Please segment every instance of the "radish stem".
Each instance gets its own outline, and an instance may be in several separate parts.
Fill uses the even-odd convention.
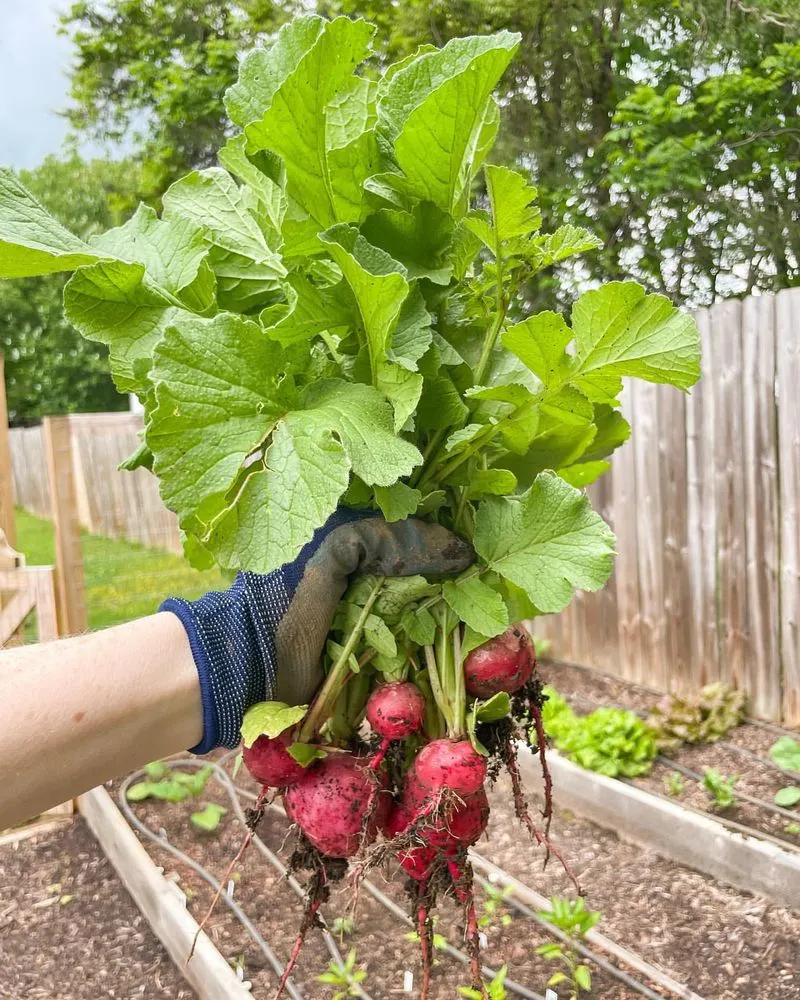
[[[349,675],[349,658],[354,651],[362,634],[364,627],[386,578],[379,576],[374,584],[365,604],[338,658],[334,664],[307,715],[298,736],[298,742],[309,742],[328,718]]]
[[[453,649],[455,692],[455,710],[456,724],[459,730],[459,735],[463,735],[466,718],[466,694],[465,679],[461,653],[461,626],[458,622],[453,631]]]
[[[449,731],[452,724],[452,708],[447,699],[442,686],[435,654],[432,646],[426,644],[424,648],[429,679],[434,700],[444,719],[446,727]]]

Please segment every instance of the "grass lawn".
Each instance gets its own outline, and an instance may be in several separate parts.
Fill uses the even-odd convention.
[[[195,598],[212,589],[226,589],[229,584],[219,571],[201,572],[192,569],[182,557],[127,542],[84,533],[82,538],[87,606],[90,629],[98,629],[153,613],[167,595]],[[25,554],[29,565],[53,564],[54,560],[53,524],[17,508],[16,513],[17,549]]]

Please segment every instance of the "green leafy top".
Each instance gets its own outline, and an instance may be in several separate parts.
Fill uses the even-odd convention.
[[[49,217],[9,170],[0,170],[0,278],[75,270],[65,290],[66,316],[85,337],[109,344],[112,373],[120,390],[137,392],[145,408],[146,442],[131,465],[153,467],[165,502],[178,516],[192,561],[266,572],[291,559],[340,503],[382,510],[387,517],[428,516],[474,540],[479,566],[441,591],[446,606],[478,637],[499,633],[512,618],[563,609],[577,589],[601,588],[611,570],[614,537],[578,490],[608,469],[607,458],[629,435],[618,401],[623,377],[633,376],[686,389],[699,375],[698,336],[691,318],[633,283],[615,282],[586,293],[574,305],[570,325],[557,313],[542,313],[511,324],[508,313],[525,316],[524,288],[545,268],[599,246],[592,234],[570,226],[543,234],[535,190],[522,172],[486,163],[497,133],[500,109],[491,94],[520,43],[512,33],[454,39],[439,50],[426,48],[374,79],[358,70],[370,53],[374,28],[362,20],[309,16],[286,23],[270,45],[246,54],[225,103],[237,131],[219,153],[219,166],[192,172],[164,193],[162,218],[143,206],[125,225],[84,243]],[[402,660],[401,642],[423,642],[435,627],[430,596],[415,596],[399,606],[387,638],[376,610],[366,623],[377,666],[390,674]],[[483,170],[486,198],[475,181]]]

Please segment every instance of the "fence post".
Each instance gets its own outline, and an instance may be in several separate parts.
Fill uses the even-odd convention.
[[[8,428],[8,417],[5,386],[4,367],[4,357],[0,352],[0,533],[4,534],[9,545],[14,548],[16,544],[16,535],[13,502],[13,487],[10,446]]]
[[[82,554],[73,467],[69,416],[44,417],[43,424],[43,437],[47,463],[51,505],[55,531],[57,598],[60,634],[69,635],[86,631],[87,618]]]

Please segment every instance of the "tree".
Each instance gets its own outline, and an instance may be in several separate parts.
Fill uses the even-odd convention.
[[[660,0],[395,0],[316,0],[320,13],[362,15],[377,24],[378,59],[385,62],[412,52],[421,44],[441,45],[454,36],[508,29],[521,31],[524,40],[504,82],[504,132],[494,154],[497,160],[520,163],[534,174],[546,227],[568,222],[594,229],[605,249],[529,289],[536,305],[571,297],[575,283],[634,274],[650,288],[698,305],[717,295],[783,287],[798,280],[796,243],[797,161],[797,69],[795,52],[800,36],[800,6],[793,0],[688,0],[667,4]],[[75,128],[101,138],[120,138],[135,124],[140,128],[140,155],[152,158],[148,191],[155,196],[183,169],[210,164],[224,129],[223,91],[236,77],[237,54],[261,40],[290,14],[311,6],[301,0],[256,0],[208,5],[198,0],[84,0],[73,5],[62,23],[77,47],[70,117]],[[777,168],[777,186],[769,184]]]
[[[116,0],[110,4],[98,0],[78,0],[61,18],[62,32],[71,38],[77,54],[71,76],[72,106],[65,112],[76,132],[104,141],[134,143],[136,156],[143,165],[143,195],[156,199],[171,182],[191,168],[211,166],[217,149],[223,144],[227,119],[221,98],[226,88],[237,80],[239,55],[267,33],[274,32],[287,16],[279,4],[267,0],[222,0],[211,4],[203,0]]]
[[[127,398],[118,394],[108,372],[106,347],[83,339],[63,317],[62,295],[67,276],[57,274],[18,282],[0,282],[0,348],[4,353],[10,423],[18,425],[33,422],[48,414],[126,409]],[[129,163],[98,160],[86,163],[75,155],[63,161],[51,155],[35,170],[19,172],[22,181],[63,224],[84,238],[118,224],[130,213],[136,182],[136,168]]]
[[[721,294],[780,288],[798,281],[798,167],[800,132],[793,124],[797,119],[800,10],[795,0],[755,0],[747,5],[727,0],[695,0],[665,5],[661,0],[566,0],[562,4],[544,0],[404,0],[396,5],[376,0],[323,0],[325,12],[359,14],[377,22],[385,58],[396,58],[427,42],[440,45],[456,35],[508,28],[522,32],[523,43],[505,79],[508,127],[499,147],[504,157],[528,165],[536,179],[546,226],[566,221],[594,229],[605,249],[581,262],[581,271],[560,273],[561,294],[570,293],[570,277],[600,280],[634,274],[649,287],[686,302],[702,304]],[[555,289],[551,285],[530,290],[545,304]]]
[[[720,295],[751,293],[754,289],[775,290],[800,282],[800,87],[800,42],[774,44],[769,55],[753,65],[737,66],[684,85],[675,84],[658,89],[646,84],[636,88],[615,110],[613,126],[600,149],[616,202],[628,217],[633,247],[627,259],[657,288],[684,300],[706,302]]]

